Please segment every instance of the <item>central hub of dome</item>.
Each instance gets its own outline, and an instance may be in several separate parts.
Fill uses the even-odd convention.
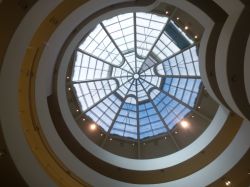
[[[137,73],[136,72],[133,76],[134,79],[139,79],[140,77],[141,76]]]

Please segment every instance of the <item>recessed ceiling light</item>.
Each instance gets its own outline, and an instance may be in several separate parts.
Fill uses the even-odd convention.
[[[166,13],[167,16],[169,12],[168,11],[164,12]]]
[[[71,89],[72,88],[68,88],[69,92]]]
[[[71,77],[67,76],[67,80],[68,79]]]
[[[185,26],[184,29],[187,30],[190,28],[187,26]]]
[[[85,121],[85,118],[82,118],[82,121]]]
[[[231,184],[231,180],[230,182],[229,180],[225,182],[226,187],[227,186],[230,186]]]
[[[77,110],[76,108],[76,112],[79,112],[78,108]]]
[[[182,120],[180,123],[183,128],[188,128],[190,124],[185,120]]]
[[[103,133],[99,134],[102,136],[103,136]]]
[[[181,18],[178,17],[175,19],[179,20]]]
[[[111,141],[112,141],[112,138],[108,139]]]
[[[197,39],[198,37],[196,34],[194,38]]]
[[[164,139],[166,140],[167,138],[165,135]]]
[[[196,116],[193,115],[190,117],[194,118]]]
[[[94,123],[90,125],[90,130],[94,131],[94,129],[95,131],[97,127],[96,124],[94,124]]]
[[[198,106],[198,110],[199,109],[202,107]]]

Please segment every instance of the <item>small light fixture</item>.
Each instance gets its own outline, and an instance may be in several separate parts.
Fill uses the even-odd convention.
[[[193,115],[190,117],[194,118],[196,116]]]
[[[184,29],[187,30],[190,28],[187,26],[185,26]]]
[[[85,118],[82,118],[82,121],[85,121]]]
[[[173,132],[176,134],[178,134],[178,131]]]
[[[67,76],[67,80],[68,79],[71,77]]]
[[[175,19],[179,20],[181,18],[178,17]]]
[[[112,141],[112,138],[108,139],[111,141]]]
[[[198,106],[198,110],[199,109],[202,107]]]
[[[231,185],[231,181],[227,180],[225,183],[226,186],[230,186]]]
[[[94,123],[90,125],[90,130],[92,131],[96,130],[97,127],[96,124],[95,125]]]
[[[99,134],[102,136],[103,136],[103,133]]]
[[[78,108],[77,110],[76,108],[76,112],[79,112]]]
[[[167,16],[169,13],[168,11],[165,12]]]
[[[196,34],[194,38],[197,39],[198,37]]]
[[[187,128],[189,127],[189,123],[185,120],[182,120],[180,123],[182,127],[186,129]]]
[[[68,88],[69,92],[71,89],[72,88]]]
[[[134,142],[132,145],[133,146],[135,146]]]
[[[165,135],[164,139],[166,140],[167,138]]]

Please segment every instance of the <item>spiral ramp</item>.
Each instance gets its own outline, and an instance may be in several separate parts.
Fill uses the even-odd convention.
[[[1,142],[0,146],[1,183],[5,186],[90,186],[124,187],[135,186],[165,187],[231,186],[248,187],[250,183],[250,89],[250,26],[249,22],[250,14],[250,6],[248,0],[207,0],[203,1],[187,0],[152,0],[148,1],[134,0],[80,0],[68,1],[56,0],[30,1],[26,0],[14,1],[3,0],[0,4],[1,60]],[[205,89],[199,107],[200,113],[204,121],[209,122],[203,132],[192,142],[178,151],[161,157],[146,159],[132,159],[118,156],[102,149],[80,133],[77,128],[70,128],[70,124],[75,123],[67,101],[65,90],[67,71],[68,65],[63,61],[69,61],[77,40],[100,20],[122,12],[135,11],[149,11],[162,4],[172,7],[176,7],[180,12],[180,19],[186,20],[181,12],[188,13],[190,17],[194,18],[199,26],[192,25],[194,32],[199,32],[199,48],[200,70],[203,83]],[[155,150],[159,144],[154,144]],[[215,111],[213,115],[211,110]]]

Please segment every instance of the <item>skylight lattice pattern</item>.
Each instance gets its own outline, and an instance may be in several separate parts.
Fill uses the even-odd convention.
[[[193,43],[180,28],[165,16],[161,16],[148,13],[138,12],[140,13],[130,13],[119,15],[98,24],[82,41],[75,53],[74,63],[71,81],[74,88],[74,93],[77,98],[81,112],[88,116],[94,122],[104,131],[109,135],[120,137],[124,137],[135,140],[139,139],[141,140],[163,134],[170,133],[177,123],[188,115],[194,109],[201,86],[197,48]],[[177,28],[178,34],[183,34],[183,38],[191,44],[185,49],[178,48],[174,38],[166,32],[170,22]]]

